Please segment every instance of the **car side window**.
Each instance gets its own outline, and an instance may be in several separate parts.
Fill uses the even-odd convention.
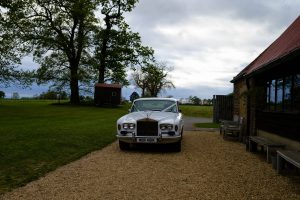
[[[174,113],[178,112],[177,107],[176,105],[175,105],[171,107],[164,111],[169,112],[176,112]]]
[[[136,104],[133,104],[133,105],[130,112],[134,112],[138,111],[137,106],[136,108]]]

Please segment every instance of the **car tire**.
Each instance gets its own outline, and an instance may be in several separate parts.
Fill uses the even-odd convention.
[[[179,141],[173,144],[173,151],[176,152],[181,152],[181,141]]]
[[[122,150],[128,150],[129,149],[129,145],[131,144],[121,141],[119,141],[119,148]]]

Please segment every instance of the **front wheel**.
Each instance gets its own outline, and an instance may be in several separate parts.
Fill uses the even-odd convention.
[[[119,141],[119,148],[122,150],[128,150],[129,149],[129,145],[131,144],[121,141]]]
[[[173,147],[172,145],[174,152],[181,152],[181,140],[175,143],[173,143]]]

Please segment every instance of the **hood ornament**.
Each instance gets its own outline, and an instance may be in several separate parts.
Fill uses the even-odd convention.
[[[151,114],[153,113],[153,111],[149,112],[148,110],[146,113],[146,118],[149,119]]]

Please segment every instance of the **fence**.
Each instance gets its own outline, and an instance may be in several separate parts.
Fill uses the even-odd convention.
[[[233,118],[233,95],[214,95],[213,98],[213,121],[214,123],[218,123],[220,119],[228,120],[232,120]]]

